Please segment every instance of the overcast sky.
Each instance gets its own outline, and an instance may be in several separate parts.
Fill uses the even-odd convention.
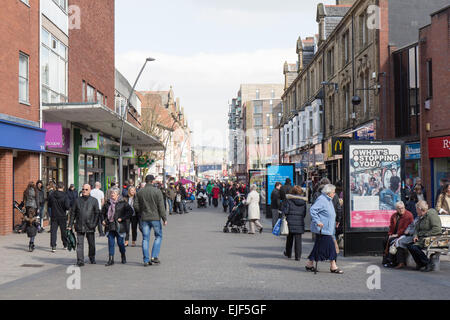
[[[168,90],[172,85],[176,97],[179,97],[188,119],[189,125],[194,132],[194,145],[226,146],[228,121],[228,101],[235,97],[241,83],[283,83],[283,68],[284,60],[294,64],[296,60],[295,46],[298,37],[312,36],[317,32],[316,13],[317,3],[334,4],[333,0],[176,0],[165,1],[144,0],[116,0],[116,66],[132,84],[147,56],[157,60],[148,65],[138,84],[138,90]]]

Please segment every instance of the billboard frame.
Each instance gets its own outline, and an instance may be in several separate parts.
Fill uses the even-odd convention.
[[[384,249],[382,244],[388,232],[388,227],[350,228],[351,214],[350,163],[350,146],[354,145],[361,146],[366,145],[371,147],[376,146],[382,147],[385,146],[400,146],[401,150],[400,169],[400,198],[402,198],[405,180],[405,155],[406,147],[404,141],[356,140],[344,140],[344,147],[343,161],[344,169],[344,191],[344,216],[344,256],[367,255],[375,255],[382,254]]]

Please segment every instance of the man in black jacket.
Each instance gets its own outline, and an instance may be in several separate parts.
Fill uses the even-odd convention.
[[[59,226],[61,232],[61,236],[64,248],[65,250],[67,247],[66,231],[67,225],[67,211],[70,210],[70,201],[67,195],[64,191],[64,185],[62,182],[58,182],[57,187],[57,191],[53,192],[49,197],[48,201],[48,205],[51,209],[51,216],[50,214],[51,222],[51,240],[50,244],[53,254],[56,250],[57,231]]]
[[[281,201],[287,200],[286,199],[286,195],[291,191],[292,187],[292,182],[290,178],[287,178],[285,182],[285,185],[281,187],[280,192],[280,197]]]
[[[279,218],[279,212],[281,209],[280,188],[281,190],[282,184],[283,183],[277,182],[276,181],[275,187],[271,194],[271,201],[272,221],[272,228],[274,227],[276,223]]]
[[[91,264],[95,264],[95,229],[97,225],[100,214],[99,211],[98,201],[90,195],[91,188],[89,184],[84,184],[82,191],[82,197],[77,198],[72,208],[72,212],[70,218],[69,227],[70,231],[75,223],[75,230],[77,233],[77,266],[84,266],[84,238],[86,235],[89,247],[89,257]]]

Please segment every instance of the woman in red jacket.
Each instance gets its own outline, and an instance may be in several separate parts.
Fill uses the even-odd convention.
[[[220,193],[220,189],[217,184],[215,184],[212,190],[213,196],[213,203],[214,207],[218,208],[218,201]]]
[[[388,235],[388,239],[385,241],[384,245],[386,249],[385,257],[391,256],[390,257],[391,262],[383,263],[385,266],[389,266],[393,267],[396,260],[396,269],[400,269],[406,267],[406,258],[407,254],[406,249],[401,248],[397,246],[397,254],[393,256],[389,254],[389,247],[399,238],[404,235],[405,231],[408,227],[414,221],[414,217],[410,211],[406,210],[405,205],[402,201],[396,202],[396,208],[397,212],[392,215],[390,219],[390,223]],[[389,246],[386,244],[389,243]]]

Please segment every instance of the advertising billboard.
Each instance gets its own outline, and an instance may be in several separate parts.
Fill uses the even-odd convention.
[[[402,183],[404,176],[405,148],[403,142],[356,141],[345,141],[344,153],[345,171],[345,233],[359,233],[357,243],[361,250],[366,237],[374,241],[379,235],[380,239],[388,230],[391,216],[396,212],[395,205],[398,201],[401,201]],[[366,241],[367,252],[376,252],[378,244],[369,245]],[[377,237],[372,233],[378,233]],[[355,246],[355,240],[352,245]]]
[[[295,172],[295,164],[280,164],[278,165],[267,165],[266,170],[267,170],[266,179],[266,192],[267,196],[266,199],[266,203],[269,207],[271,205],[271,201],[270,196],[277,182],[284,184],[287,178],[290,178],[293,186],[295,182],[294,180]]]
[[[348,190],[350,191],[350,228],[388,228],[391,216],[395,211],[395,203],[401,200],[401,175],[402,145],[384,145],[350,144],[348,162],[350,174],[349,179],[350,185]]]

